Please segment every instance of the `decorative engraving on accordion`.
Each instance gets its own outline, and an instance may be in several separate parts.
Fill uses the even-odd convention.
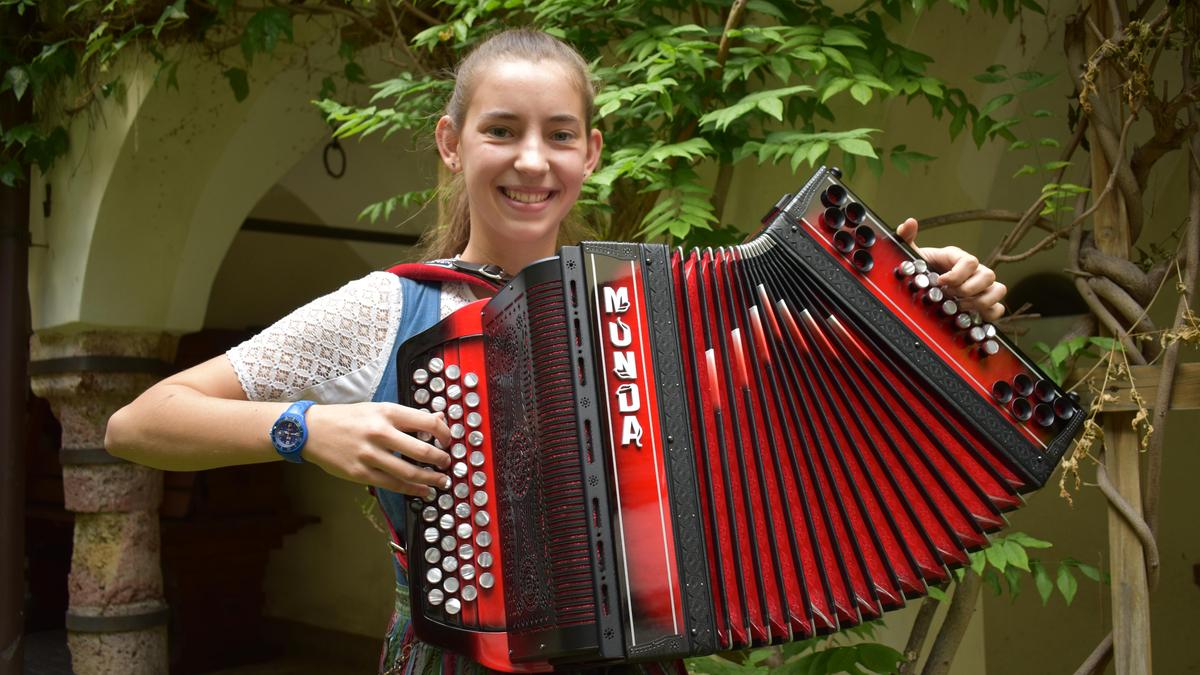
[[[665,246],[589,242],[532,265],[492,299],[470,304],[404,345],[398,353],[401,403],[447,411],[455,438],[452,489],[431,503],[412,499],[408,524],[414,626],[419,638],[463,653],[492,668],[512,672],[671,658],[811,637],[875,618],[948,579],[1022,501],[1020,495],[1043,484],[1083,423],[1080,408],[1004,337],[946,297],[922,261],[841,183],[835,171],[822,169],[793,196],[786,196],[768,213],[761,231],[741,246],[717,250],[669,251]]]

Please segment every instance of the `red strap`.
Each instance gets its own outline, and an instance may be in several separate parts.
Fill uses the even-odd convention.
[[[391,267],[388,271],[398,276],[419,281],[458,282],[467,283],[484,289],[490,292],[496,291],[500,286],[491,280],[457,269],[437,264],[423,263],[403,263]]]
[[[407,557],[407,551],[404,543],[393,525],[386,512],[380,503],[380,510],[384,516],[384,521],[388,528],[390,535],[390,542],[394,556],[400,565],[401,569],[407,574],[409,569]],[[369,493],[378,500],[378,495],[374,486],[368,486]]]

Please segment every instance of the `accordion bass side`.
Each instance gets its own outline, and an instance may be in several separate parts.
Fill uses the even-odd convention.
[[[672,250],[660,245],[588,242],[531,265],[493,298],[470,304],[404,345],[398,353],[401,403],[446,413],[453,437],[452,488],[431,501],[411,500],[408,524],[412,614],[418,638],[468,655],[492,669],[513,672],[674,658],[808,638],[871,620],[940,584],[1006,522],[1002,513],[1022,505],[1022,494],[1042,486],[1084,421],[1080,407],[1000,333],[944,293],[934,272],[844,186],[836,170],[821,169],[794,195],[785,196],[769,212],[759,233],[740,246],[716,250]]]

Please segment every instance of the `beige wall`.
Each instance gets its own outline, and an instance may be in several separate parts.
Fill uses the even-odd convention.
[[[288,468],[286,479],[293,509],[322,519],[287,539],[271,558],[266,588],[268,614],[332,629],[380,637],[391,612],[393,575],[384,527],[365,488],[336,480],[310,465]],[[215,277],[205,320],[205,328],[252,329],[268,325],[291,310],[358,277],[415,255],[409,247],[245,231],[237,233]],[[406,223],[370,223],[356,219],[363,206],[404,190],[418,189],[437,179],[433,153],[412,150],[408,140],[398,136],[387,142],[344,142],[348,170],[341,180],[326,174],[321,158],[327,139],[319,139],[252,208],[251,217],[293,222],[406,233],[420,232],[430,221],[432,212],[422,213]]]

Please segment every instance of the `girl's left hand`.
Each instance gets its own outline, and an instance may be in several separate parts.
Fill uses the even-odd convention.
[[[1004,315],[1005,307],[1001,302],[1007,291],[1006,286],[997,281],[994,271],[979,262],[977,257],[955,246],[942,248],[918,247],[918,251],[939,275],[939,283],[955,296],[963,309],[977,311],[985,321],[993,321]],[[918,231],[918,222],[910,217],[896,229],[896,233],[911,246],[915,246],[915,241]]]

